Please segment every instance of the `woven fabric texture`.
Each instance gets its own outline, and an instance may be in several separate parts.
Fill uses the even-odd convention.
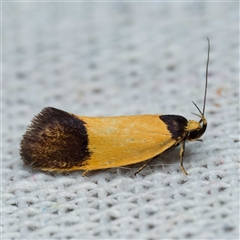
[[[239,36],[239,3],[235,2],[65,2],[16,2],[2,2],[2,160],[2,239],[203,239],[239,239]],[[186,144],[184,164],[189,176],[182,175],[179,163],[179,147],[153,161],[135,177],[134,174],[142,164],[90,172],[85,178],[80,171],[61,174],[41,172],[23,164],[19,154],[19,144],[26,129],[32,118],[44,107],[51,106],[80,115],[91,116],[108,116],[146,114],[175,114],[184,116],[188,119],[200,120],[191,112],[198,113],[191,101],[193,101],[202,109],[204,90],[207,53],[207,36],[211,42],[211,50],[207,101],[205,114],[208,121],[208,128],[202,138],[204,142],[192,142]]]

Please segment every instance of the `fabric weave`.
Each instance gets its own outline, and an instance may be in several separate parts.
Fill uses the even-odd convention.
[[[2,224],[3,228],[2,239],[216,239],[239,239],[239,65],[239,25],[239,3],[235,2],[71,2],[2,2],[2,67],[3,71],[2,94]],[[202,110],[207,52],[207,36],[211,42],[211,52],[209,70],[209,80],[206,113],[208,127],[200,142],[187,143],[184,161],[185,168],[189,176],[183,175],[180,169],[178,148],[156,159],[136,176],[134,174],[142,164],[93,172],[82,178],[81,171],[62,174],[41,172],[24,165],[19,156],[19,142],[32,118],[44,107],[51,106],[79,115],[92,116],[106,116],[140,114],[178,114],[190,119],[199,120],[191,112],[197,112],[191,101],[195,102]]]

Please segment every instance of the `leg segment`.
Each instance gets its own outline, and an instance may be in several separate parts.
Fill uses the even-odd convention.
[[[182,171],[185,175],[189,175],[188,174],[185,170],[184,166],[183,165],[183,159],[185,148],[185,141],[183,141],[182,143],[181,141],[180,152],[180,166]]]

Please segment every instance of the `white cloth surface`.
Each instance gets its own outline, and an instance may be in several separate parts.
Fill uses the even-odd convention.
[[[239,239],[239,58],[239,2],[188,2],[59,2],[6,2],[2,3],[2,134],[2,239]],[[189,176],[183,175],[179,167],[179,147],[155,160],[135,177],[134,174],[141,165],[90,172],[85,178],[81,176],[82,172],[78,171],[65,174],[40,172],[24,165],[19,155],[19,144],[28,124],[31,120],[43,107],[52,106],[80,115],[93,116],[106,116],[140,114],[178,114],[199,121],[198,117],[190,114],[198,112],[190,101],[195,101],[202,110],[204,90],[207,49],[207,36],[211,42],[211,49],[206,115],[208,127],[200,142],[187,143],[184,164]]]

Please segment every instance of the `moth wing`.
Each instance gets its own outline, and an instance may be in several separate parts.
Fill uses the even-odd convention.
[[[151,158],[165,151],[173,146],[177,142],[171,136],[171,134],[164,123],[159,117],[159,115],[142,115],[138,116],[109,117],[99,118],[94,118],[80,117],[86,124],[89,142],[88,146],[91,153],[90,157],[80,169],[87,170],[102,169],[123,166],[141,162]]]

